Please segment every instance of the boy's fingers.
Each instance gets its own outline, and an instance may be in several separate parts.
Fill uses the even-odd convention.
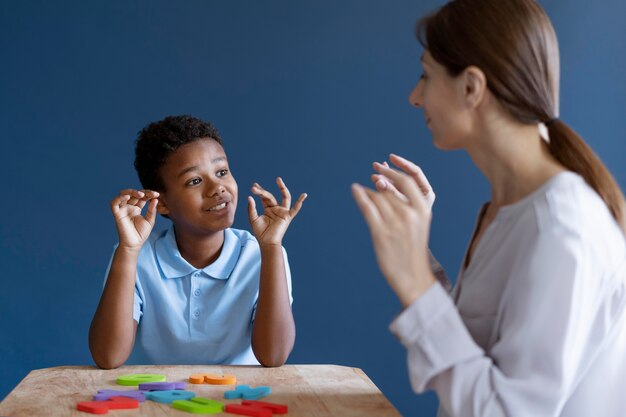
[[[256,203],[253,197],[249,196],[248,197],[248,213],[250,222],[253,223],[258,218],[258,214],[256,208]]]
[[[121,207],[125,205],[128,200],[130,199],[130,195],[122,195],[115,198],[111,201],[110,206],[114,214],[118,214]]]
[[[257,195],[261,197],[263,200],[264,206],[274,206],[278,205],[278,203],[274,196],[269,192],[262,188],[258,183],[254,183],[252,188],[252,192]]]
[[[125,189],[120,192],[120,196],[123,195],[128,195],[132,197],[130,198],[135,198],[139,199],[144,197],[145,195],[146,194],[142,191],[133,189]]]
[[[146,200],[150,200],[156,198],[158,198],[160,194],[158,192],[150,190],[142,190],[139,192],[143,193],[143,197],[142,198]]]
[[[141,190],[129,189],[125,189],[119,192],[118,197],[122,197],[126,196],[129,197],[125,200],[127,205],[137,205],[138,202],[143,200],[145,205],[145,202],[154,198],[158,198],[160,194],[158,192],[150,190]],[[143,207],[143,205],[140,206]]]
[[[126,203],[131,197],[130,195],[118,195],[111,201],[111,205],[116,205],[118,206]]]
[[[281,192],[283,199],[282,206],[288,209],[290,208],[291,204],[291,196],[290,192],[281,177],[278,177],[276,181],[279,188]]]
[[[309,196],[305,193],[302,193],[294,205],[290,210],[290,216],[293,218],[297,215],[301,208],[303,204],[303,201]]]
[[[158,199],[154,198],[150,200],[146,214],[146,220],[153,226],[154,226],[156,218],[156,212],[157,212],[156,208],[158,203]]]

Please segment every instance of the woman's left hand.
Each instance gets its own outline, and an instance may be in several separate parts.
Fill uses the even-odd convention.
[[[404,306],[408,306],[435,282],[428,259],[428,240],[431,217],[431,205],[423,191],[410,174],[392,169],[382,164],[374,163],[374,168],[378,173],[391,181],[394,187],[389,187],[381,191],[372,190],[357,184],[352,185],[353,195],[369,227],[379,267],[390,285]],[[400,168],[406,169],[401,164]]]
[[[291,205],[291,194],[282,179],[278,177],[277,182],[283,198],[282,204],[279,204],[273,194],[261,187],[258,183],[254,183],[251,189],[252,193],[260,197],[262,201],[263,211],[263,215],[258,215],[254,198],[251,196],[248,197],[248,213],[251,226],[260,246],[267,245],[282,245],[282,239],[290,223],[300,210],[308,194],[302,193],[292,208]]]

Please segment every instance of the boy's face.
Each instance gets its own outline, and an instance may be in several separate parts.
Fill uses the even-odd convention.
[[[165,188],[160,194],[158,208],[159,213],[169,216],[178,231],[198,235],[205,235],[224,230],[233,224],[237,201],[238,189],[237,184],[230,171],[224,150],[221,145],[211,138],[204,138],[182,146],[167,158],[160,171]]]

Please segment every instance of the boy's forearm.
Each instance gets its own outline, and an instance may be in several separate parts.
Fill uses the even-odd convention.
[[[295,339],[295,326],[290,304],[289,291],[287,284],[285,264],[281,245],[261,246],[261,274],[258,300],[252,336],[252,346],[256,357],[263,366],[280,366],[285,363],[293,347]]]
[[[93,359],[99,367],[108,369],[118,367],[125,362],[133,348],[136,328],[136,323],[133,319],[134,291],[138,251],[130,250],[118,247],[115,252],[105,286],[97,309],[92,321],[89,334],[89,344]]]

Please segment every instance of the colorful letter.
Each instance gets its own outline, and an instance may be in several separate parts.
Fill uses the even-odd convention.
[[[231,399],[242,398],[248,400],[257,400],[266,396],[271,393],[271,388],[268,386],[260,386],[253,388],[247,385],[239,385],[234,388],[236,389],[231,391],[227,391],[223,394],[225,399]]]
[[[194,398],[196,394],[194,392],[182,390],[169,390],[167,391],[150,391],[145,393],[146,398],[153,401],[163,403],[171,403],[176,400],[188,400]]]
[[[129,374],[117,377],[117,384],[125,386],[137,386],[141,383],[156,382],[162,382],[166,381],[165,375],[157,374]]]
[[[215,414],[223,412],[223,403],[205,398],[196,397],[189,400],[177,400],[172,403],[173,408],[180,410],[198,414]]]

